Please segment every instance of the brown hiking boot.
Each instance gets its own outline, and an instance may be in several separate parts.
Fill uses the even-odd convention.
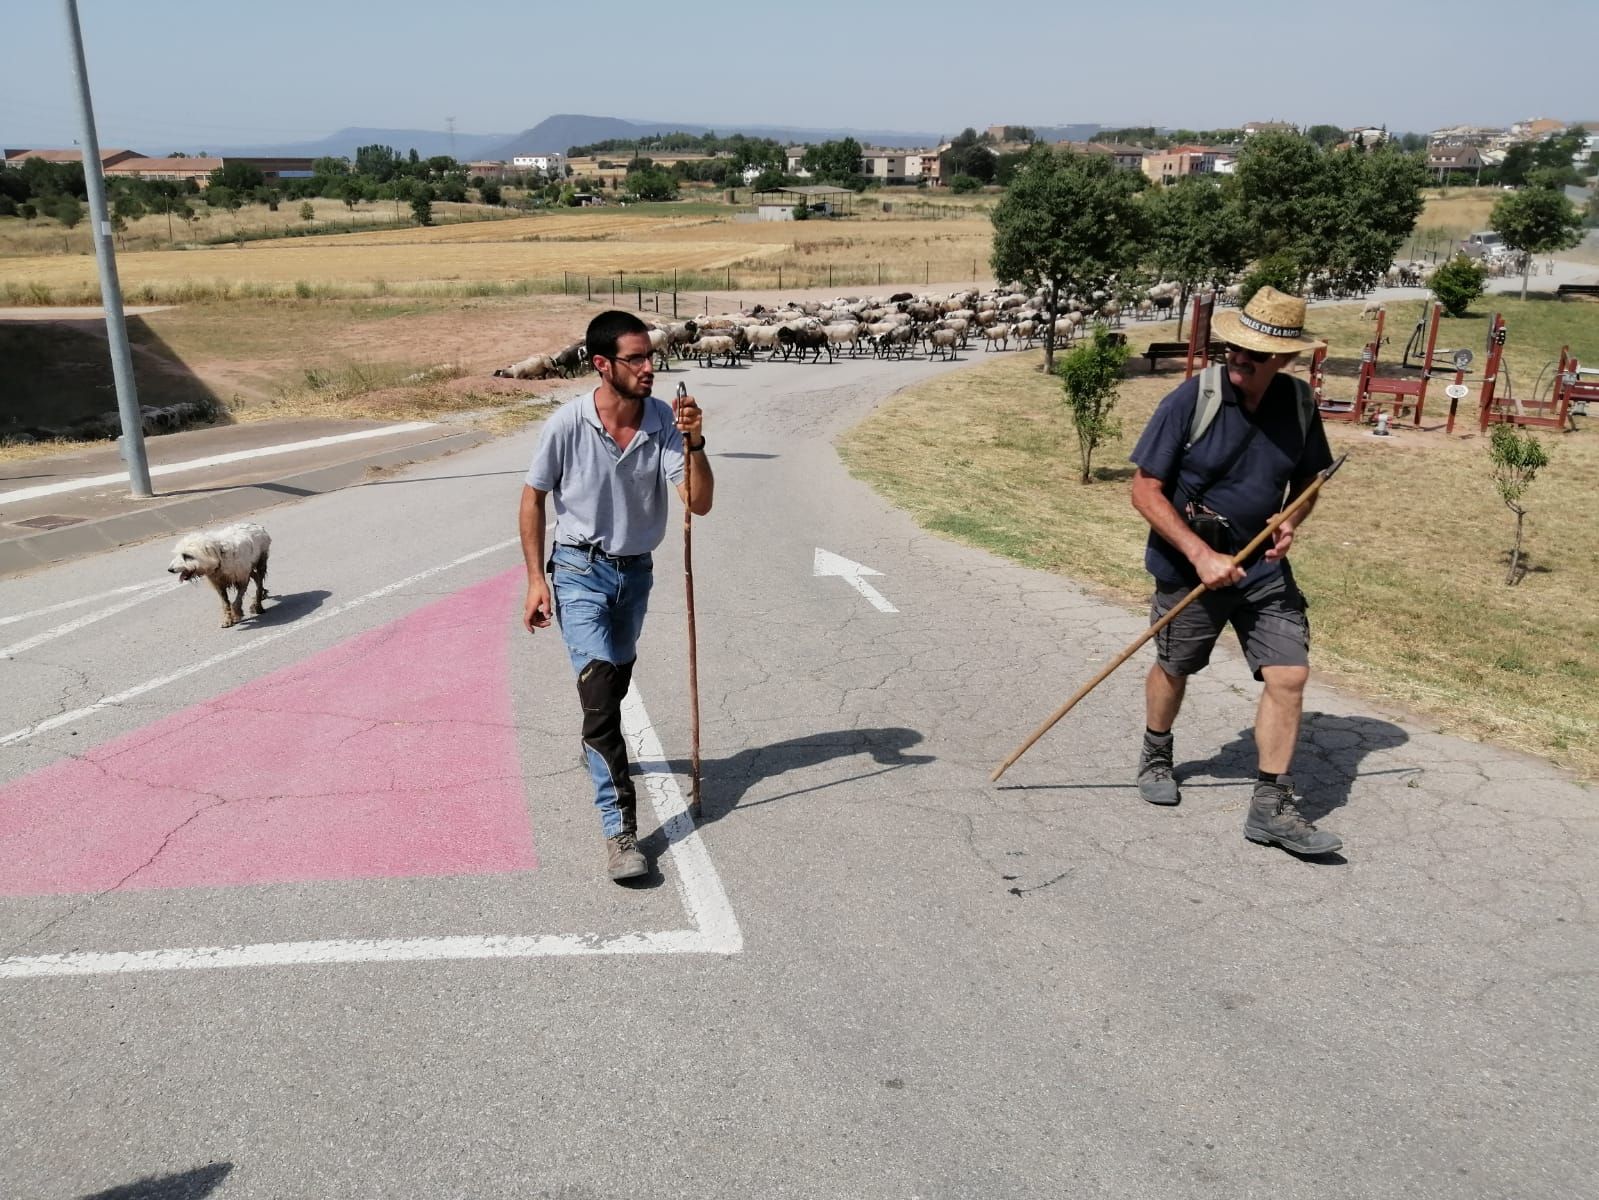
[[[1342,840],[1334,833],[1320,830],[1300,813],[1296,807],[1291,777],[1282,774],[1277,783],[1260,781],[1256,783],[1244,829],[1246,839],[1261,844],[1275,844],[1298,855],[1313,856],[1332,853],[1342,848]]]
[[[636,833],[626,830],[607,839],[607,867],[609,878],[614,881],[636,878],[647,874],[649,869],[644,854],[638,849]]]

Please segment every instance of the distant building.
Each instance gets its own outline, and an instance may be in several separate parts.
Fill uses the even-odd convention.
[[[1061,141],[1053,144],[1058,149],[1081,154],[1110,157],[1116,166],[1125,170],[1136,171],[1141,170],[1143,158],[1149,152],[1143,147],[1114,143]]]
[[[1526,140],[1541,140],[1553,134],[1562,133],[1567,127],[1564,122],[1549,118],[1539,118],[1516,123],[1511,126],[1510,132],[1513,136]]]
[[[860,173],[868,178],[882,182],[898,182],[923,178],[924,152],[919,150],[868,148],[862,155],[860,161]]]
[[[4,149],[4,165],[8,168],[19,169],[30,158],[36,157],[53,164],[80,163],[84,160],[80,149]],[[103,168],[128,159],[142,157],[136,150],[101,148],[99,156]]]
[[[184,156],[152,158],[133,150],[103,149],[100,154],[103,175],[108,179],[131,178],[177,182],[192,182],[200,188],[207,187],[212,172],[230,164],[245,163],[256,167],[269,185],[293,178],[311,177],[313,159],[307,158],[227,156]],[[80,150],[45,149],[8,150],[4,161],[7,168],[19,169],[30,158],[37,157],[53,163],[82,163],[82,155]]]
[[[512,156],[511,164],[514,169],[525,172],[537,171],[551,178],[565,177],[568,164],[567,156],[562,153],[542,153]]]
[[[480,160],[466,163],[467,174],[472,177],[481,177],[487,180],[503,179],[510,171],[509,165],[503,161]]]
[[[1187,176],[1214,173],[1217,156],[1216,152],[1202,147],[1184,146],[1165,151],[1147,153],[1141,160],[1141,168],[1145,176],[1152,182],[1169,184]]]
[[[1441,179],[1447,174],[1466,172],[1479,172],[1484,164],[1481,154],[1476,146],[1463,143],[1433,146],[1428,152],[1427,167]]]
[[[1354,127],[1345,132],[1350,143],[1361,144],[1368,148],[1373,148],[1389,139],[1389,134],[1383,127]]]
[[[809,147],[801,145],[788,147],[785,152],[787,174],[799,178],[811,178],[811,172],[805,168],[803,160]]]
[[[1245,138],[1262,133],[1275,132],[1297,132],[1297,127],[1291,123],[1276,121],[1257,121],[1247,123],[1242,127]]]

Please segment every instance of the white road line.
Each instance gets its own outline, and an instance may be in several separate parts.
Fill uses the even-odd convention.
[[[172,582],[170,587],[145,586],[142,593],[93,613],[88,614],[8,646],[0,647],[0,659],[10,658],[122,612],[155,597],[178,589],[183,585]]]
[[[0,959],[0,980],[236,967],[295,966],[360,963],[653,954],[733,954],[743,950],[742,933],[716,871],[692,821],[675,777],[668,771],[657,735],[635,686],[623,705],[624,728],[634,745],[645,788],[669,844],[665,855],[676,868],[678,889],[694,928],[679,930],[601,934],[505,935],[464,935],[440,937],[330,940],[113,952],[72,952]]]
[[[98,700],[87,706],[56,715],[0,737],[0,746],[19,743],[45,732],[72,724],[98,711],[121,704],[182,679],[248,653],[333,618],[427,578],[516,544],[519,539],[511,538],[467,554],[447,563],[424,570],[327,610],[305,617],[274,631],[263,633],[231,649]]]
[[[19,614],[0,617],[0,626],[16,623],[44,616],[112,597],[163,586],[171,580],[155,580],[141,583],[122,586],[105,592],[83,596]]]
[[[410,422],[296,442],[226,453],[183,462],[151,466],[148,471],[152,478],[206,467],[312,449],[338,444],[433,428],[434,422]],[[127,472],[73,479],[0,493],[0,504],[13,503],[95,487],[118,484],[127,481]]]

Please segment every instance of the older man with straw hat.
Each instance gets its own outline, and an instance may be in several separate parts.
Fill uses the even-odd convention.
[[[1223,627],[1232,624],[1256,680],[1264,683],[1255,725],[1259,772],[1244,829],[1245,838],[1303,855],[1331,854],[1343,845],[1334,833],[1316,828],[1298,809],[1290,773],[1309,668],[1307,602],[1296,584],[1287,557],[1305,513],[1278,528],[1269,546],[1238,566],[1231,559],[1333,460],[1309,385],[1282,372],[1299,352],[1321,345],[1304,335],[1305,301],[1264,286],[1240,312],[1217,313],[1211,328],[1226,347],[1225,365],[1213,365],[1163,398],[1130,457],[1136,466],[1131,502],[1151,527],[1144,563],[1155,579],[1151,621],[1157,620],[1200,583],[1209,589],[1156,636],[1157,658],[1146,679],[1146,727],[1137,779],[1141,798],[1154,805],[1177,805],[1181,797],[1174,771],[1172,726],[1182,705],[1187,677],[1206,666]]]

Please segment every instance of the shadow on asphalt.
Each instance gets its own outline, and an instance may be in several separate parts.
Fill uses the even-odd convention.
[[[233,1170],[233,1163],[222,1162],[171,1175],[146,1177],[133,1182],[84,1196],[80,1200],[199,1200],[212,1194]]]
[[[713,822],[740,808],[748,808],[789,799],[936,761],[933,755],[909,754],[905,751],[925,740],[920,732],[902,726],[822,732],[759,747],[747,748],[728,758],[701,760],[701,824]],[[835,760],[868,754],[877,768],[742,804],[742,798],[755,784]],[[691,768],[688,760],[674,760],[668,764],[675,773],[686,776]]]
[[[438,482],[453,480],[502,476],[510,476],[525,477],[526,470],[506,470],[441,476],[428,476],[405,479],[378,479],[365,481],[356,486],[365,487],[405,485],[421,483]]]
[[[1300,798],[1299,810],[1311,821],[1318,821],[1347,804],[1354,780],[1386,774],[1411,775],[1410,769],[1361,773],[1360,762],[1369,754],[1403,745],[1409,740],[1406,731],[1390,722],[1366,716],[1341,716],[1307,711],[1302,718],[1300,745],[1295,755],[1299,778],[1311,774],[1309,760],[1317,760],[1314,780],[1302,785],[1296,777],[1296,789],[1307,787]],[[1207,760],[1191,760],[1177,765],[1178,779],[1199,772],[1223,781],[1238,780],[1254,781],[1258,771],[1253,728],[1244,730]],[[1348,734],[1355,739],[1351,745],[1331,749],[1310,743],[1310,739],[1323,736],[1346,742]]]
[[[263,614],[247,618],[250,625],[260,627],[274,626],[288,623],[313,613],[332,593],[326,590],[315,590],[306,592],[278,595],[269,592]]]

